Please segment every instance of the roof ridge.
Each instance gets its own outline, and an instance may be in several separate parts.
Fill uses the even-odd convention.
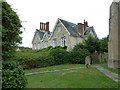
[[[78,25],[72,22],[68,21],[58,18],[60,20],[73,24]]]
[[[41,32],[43,31],[37,29],[36,31],[37,31],[40,38],[42,41],[43,35],[44,37],[45,32]]]

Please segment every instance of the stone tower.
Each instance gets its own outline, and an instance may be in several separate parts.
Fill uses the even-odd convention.
[[[108,66],[112,68],[120,68],[120,0],[114,0],[111,5],[110,7],[110,11],[109,26],[109,35],[108,50],[108,60],[109,58],[108,62]]]

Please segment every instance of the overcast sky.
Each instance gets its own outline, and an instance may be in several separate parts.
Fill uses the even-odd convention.
[[[22,24],[25,29],[25,30],[22,35],[23,38],[21,46],[28,47],[32,47],[32,44],[31,44],[34,34],[35,30],[38,29],[39,29],[40,25],[39,26],[40,22],[44,22],[44,23],[49,21],[50,23],[50,31],[53,31],[53,28],[58,17],[59,18],[64,19],[64,20],[75,23],[76,24],[81,22],[82,24],[85,18],[86,22],[87,20],[89,26],[93,26],[96,32],[98,37],[101,38],[107,36],[109,32],[109,8],[113,0],[6,0],[11,6],[12,4],[12,8],[14,8],[17,13],[19,17],[22,22]]]

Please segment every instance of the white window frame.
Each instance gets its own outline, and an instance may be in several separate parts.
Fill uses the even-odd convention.
[[[61,46],[65,46],[65,44],[66,40],[65,37],[61,37]]]
[[[40,49],[40,41],[38,44],[38,49]]]
[[[57,40],[55,39],[53,39],[53,47],[57,46]]]
[[[58,27],[58,31],[60,34],[61,30],[61,27],[59,25]]]
[[[36,43],[34,43],[33,46],[34,49],[36,49]]]

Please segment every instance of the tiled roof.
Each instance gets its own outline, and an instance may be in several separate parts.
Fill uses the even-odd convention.
[[[78,32],[78,25],[75,24],[61,19],[58,19],[58,21],[59,21],[63,24],[70,34],[71,35],[75,37],[77,37],[81,36],[81,37],[88,34],[91,30],[92,30],[95,35],[97,36],[92,25],[92,27],[86,27],[85,30],[84,35],[80,34],[80,32]],[[41,40],[42,40],[45,34],[49,37],[47,38],[50,38],[52,34],[52,32],[48,32],[47,35],[44,30],[42,30],[36,29],[36,34],[37,32],[39,36]]]
[[[45,32],[43,32],[37,29],[36,31],[38,34],[41,40],[42,40],[43,37]]]
[[[59,19],[64,25],[70,33],[72,36],[80,36],[78,32],[77,31],[77,25],[73,23],[60,19]]]
[[[92,32],[97,36],[96,34],[93,26],[89,27],[86,27],[85,30],[84,35],[87,35],[90,31],[94,31]]]
[[[83,35],[79,33],[81,32],[76,31],[78,30],[78,25],[75,24],[61,19],[59,19],[64,25],[70,33],[72,36],[81,36]],[[86,27],[85,30],[84,35],[87,35],[90,31],[94,31],[92,32],[97,36],[94,30],[93,26],[89,27]]]

